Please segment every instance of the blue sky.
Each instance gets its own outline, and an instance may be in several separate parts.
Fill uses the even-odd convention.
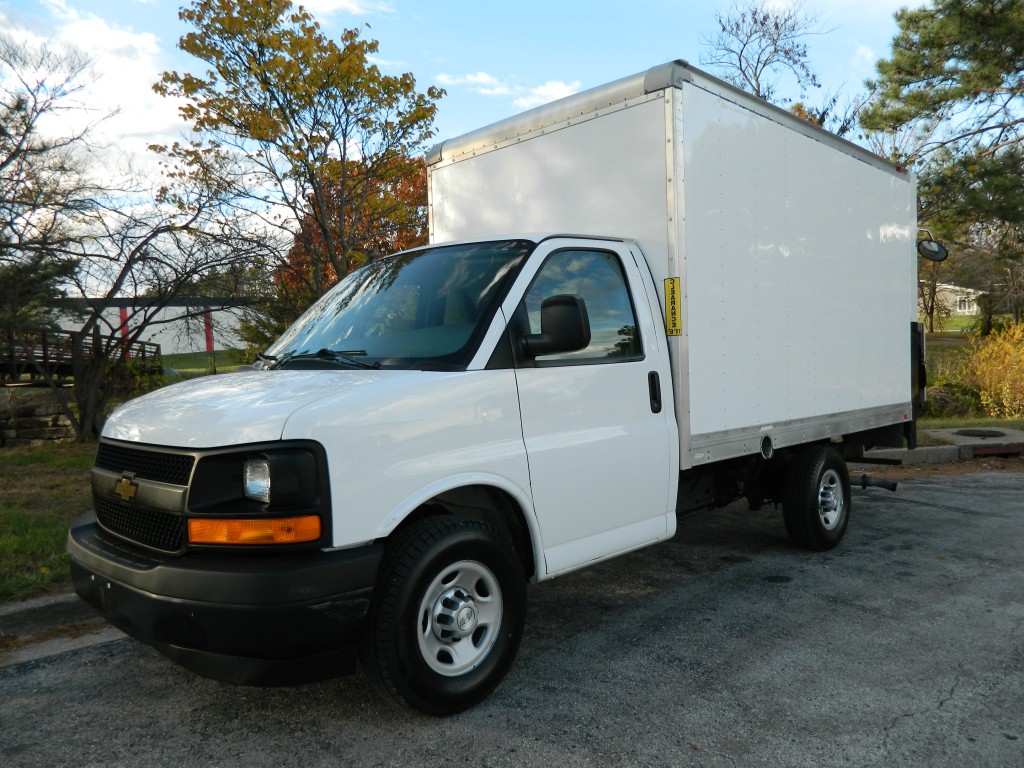
[[[456,0],[308,0],[305,4],[332,38],[345,28],[369,24],[362,34],[381,43],[377,63],[387,73],[413,72],[421,89],[436,84],[449,92],[440,104],[436,122],[437,140],[452,137],[557,97],[641,71],[671,59],[682,58],[699,65],[701,41],[715,31],[715,14],[733,6],[733,0],[645,0],[589,2],[522,0],[511,5]],[[181,135],[184,127],[177,119],[175,105],[153,94],[150,87],[163,70],[201,71],[201,63],[176,50],[177,39],[189,29],[177,19],[182,0],[0,0],[0,29],[41,42],[76,45],[93,58],[96,81],[84,98],[99,110],[119,108],[121,113],[101,126],[104,135],[128,151],[143,150],[147,144]],[[810,39],[811,61],[826,91],[853,95],[874,72],[874,61],[887,56],[896,27],[892,14],[908,0],[805,0],[803,10],[819,15],[819,26],[828,32]]]

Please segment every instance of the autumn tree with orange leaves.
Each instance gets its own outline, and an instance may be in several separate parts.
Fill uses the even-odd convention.
[[[378,41],[362,39],[359,29],[344,30],[337,42],[325,37],[311,13],[287,0],[196,0],[179,14],[194,29],[179,40],[179,47],[209,66],[204,74],[165,72],[154,88],[159,93],[182,100],[181,114],[195,129],[195,140],[157,147],[180,172],[235,191],[245,203],[246,214],[263,221],[269,236],[278,239],[280,256],[274,264],[254,265],[254,269],[274,278],[266,297],[274,307],[273,332],[289,321],[369,255],[414,241],[423,228],[423,163],[419,157],[432,135],[437,102],[445,92],[431,87],[420,93],[411,74],[385,75],[369,60],[378,51]]]
[[[327,214],[330,230],[336,239],[345,233],[361,247],[349,251],[349,267],[358,266],[375,257],[425,244],[427,240],[427,201],[425,164],[423,158],[396,158],[388,168],[376,174],[369,174],[362,164],[354,163],[350,171],[351,188],[359,187],[358,205],[344,205],[346,196],[332,184],[326,185]],[[292,295],[312,296],[314,289],[312,277],[315,257],[325,248],[319,222],[308,219],[300,222],[301,230],[287,254],[286,260],[275,269],[275,281]],[[340,277],[329,264],[325,279],[331,283]]]

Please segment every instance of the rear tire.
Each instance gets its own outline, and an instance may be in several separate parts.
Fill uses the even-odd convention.
[[[400,704],[433,715],[448,715],[470,708],[488,696],[506,675],[516,656],[525,620],[526,586],[522,566],[511,543],[495,528],[484,522],[453,517],[434,517],[419,522],[400,534],[387,551],[369,617],[369,629],[362,648],[362,665],[373,688]]]
[[[838,545],[845,533],[849,518],[851,503],[849,475],[845,462],[836,450],[827,446],[810,446],[799,452],[787,471],[783,508],[783,514],[787,532],[796,546],[815,551],[825,551]]]

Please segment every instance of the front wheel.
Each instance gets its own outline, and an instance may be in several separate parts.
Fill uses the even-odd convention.
[[[484,699],[500,683],[514,661],[525,621],[526,589],[522,566],[510,542],[497,529],[483,522],[452,517],[435,517],[414,524],[388,548],[371,611],[369,630],[363,646],[362,663],[372,686],[396,702],[432,715],[447,715],[467,709]]]
[[[844,536],[850,514],[850,484],[847,466],[837,451],[828,446],[810,446],[799,453],[787,471],[783,509],[785,525],[791,540],[800,547],[816,551],[823,551],[835,547]]]

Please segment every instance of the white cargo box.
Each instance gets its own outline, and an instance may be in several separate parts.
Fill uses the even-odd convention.
[[[524,113],[437,146],[428,157],[431,241],[476,240],[527,232],[566,233],[636,240],[648,260],[655,280],[666,288],[662,299],[670,341],[683,468],[760,451],[767,436],[772,447],[783,447],[911,420],[910,324],[916,320],[916,196],[913,176],[856,146],[678,61]]]

